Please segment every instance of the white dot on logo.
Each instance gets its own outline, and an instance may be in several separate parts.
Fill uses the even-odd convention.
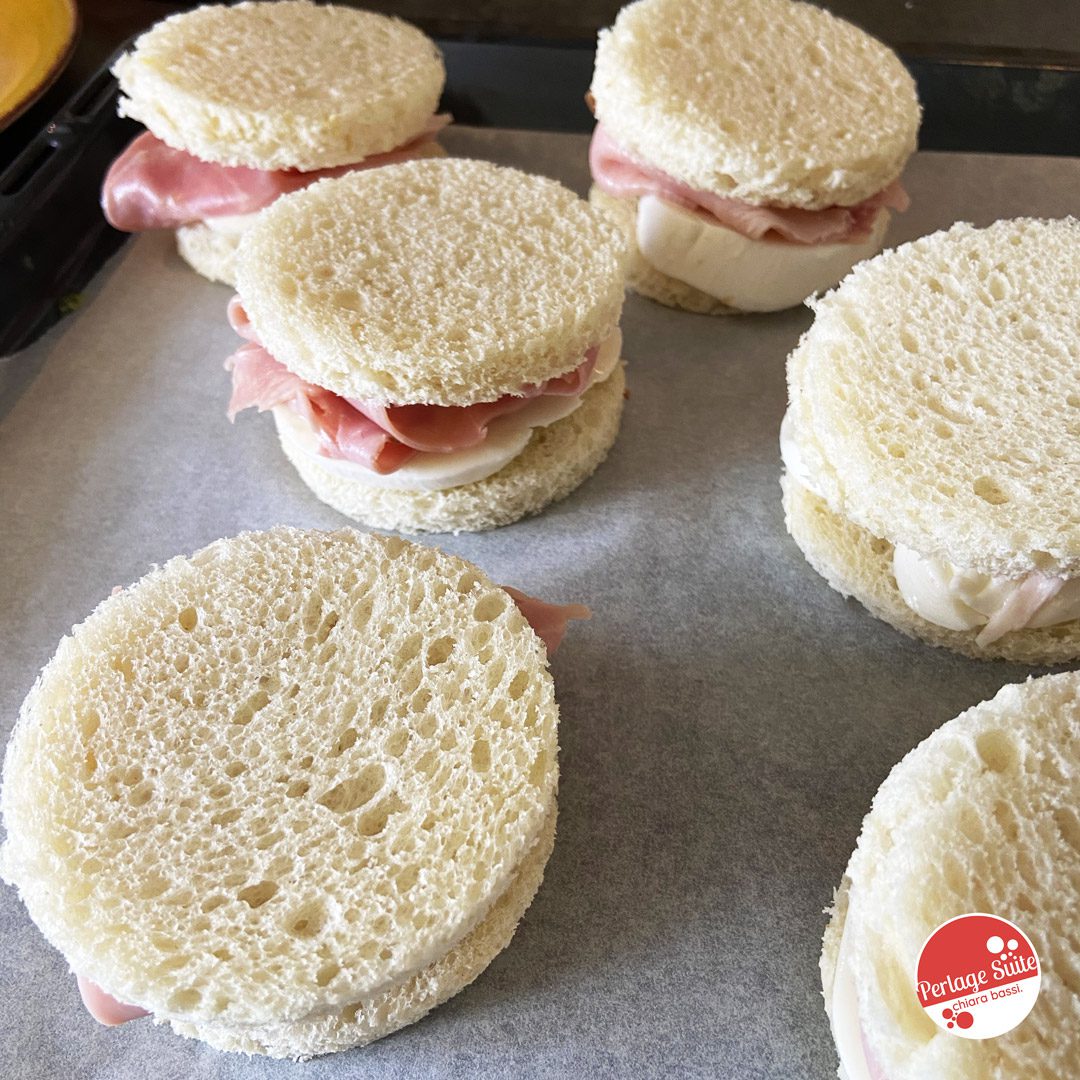
[[[1018,941],[1015,939],[1008,939],[1007,946],[1009,950],[1015,952],[1018,948]]]
[[[1003,949],[1005,943],[1001,937],[996,935],[989,938],[986,943],[987,950],[992,953],[1000,953]]]

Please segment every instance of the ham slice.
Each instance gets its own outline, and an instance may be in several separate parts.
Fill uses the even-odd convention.
[[[509,594],[535,632],[544,642],[549,654],[555,654],[566,632],[569,620],[583,620],[591,618],[591,611],[587,606],[579,604],[560,605],[546,603],[530,596],[510,586],[503,586],[504,590]]]
[[[1020,585],[1011,592],[976,637],[976,643],[981,647],[991,644],[1009,632],[1027,627],[1040,609],[1056,595],[1066,583],[1066,578],[1033,573],[1027,576]]]
[[[632,158],[611,139],[602,125],[597,125],[590,144],[589,161],[593,179],[602,190],[617,198],[629,198],[652,194],[697,213],[708,215],[721,225],[751,239],[772,239],[807,245],[863,241],[869,237],[877,213],[883,208],[905,211],[911,202],[898,179],[879,192],[854,206],[836,206],[818,210],[771,206],[758,206],[692,188],[676,180],[660,170]]]
[[[308,172],[293,170],[265,171],[251,168],[226,166],[205,161],[167,145],[148,131],[136,137],[114,162],[106,175],[102,193],[102,206],[107,220],[114,228],[129,232],[174,228],[209,218],[252,213],[270,204],[279,196],[304,188],[320,179],[409,160],[417,156],[419,149],[450,121],[449,114],[436,115],[412,141],[388,152],[368,157],[359,162]]]
[[[116,1026],[149,1015],[148,1011],[137,1006],[126,1004],[118,1001],[94,983],[80,975],[76,975],[77,985],[84,1005],[92,1017],[100,1023],[107,1026]]]
[[[326,389],[308,383],[279,363],[260,345],[239,296],[233,296],[226,310],[231,327],[247,341],[224,362],[232,377],[232,395],[226,412],[231,422],[244,408],[255,407],[259,412],[285,405],[303,416],[319,436],[320,450],[325,456],[353,461],[384,475],[395,471],[418,453],[450,453],[480,444],[486,438],[488,425],[498,417],[512,414],[537,397],[577,395],[587,389],[598,358],[599,347],[590,347],[583,362],[570,372],[541,384],[524,387],[519,395],[505,395],[495,401],[465,406],[413,405],[386,405],[343,398]]]

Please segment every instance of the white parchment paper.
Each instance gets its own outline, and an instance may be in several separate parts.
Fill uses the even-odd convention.
[[[540,893],[511,944],[474,986],[410,1029],[369,1048],[299,1066],[218,1053],[144,1021],[108,1031],[84,1014],[66,964],[31,925],[13,889],[0,887],[0,1077],[245,1078],[303,1073],[304,1077],[705,1076],[798,1078],[835,1076],[835,1058],[820,998],[817,959],[824,916],[875,790],[893,764],[940,723],[1029,672],[1016,666],[974,663],[909,641],[841,598],[810,570],[784,531],[779,499],[777,429],[785,406],[784,360],[810,319],[808,311],[726,319],[688,315],[630,296],[623,321],[630,393],[621,435],[609,459],[579,491],[538,518],[491,533],[432,540],[484,567],[496,579],[549,599],[590,603],[594,619],[574,626],[553,664],[562,711],[559,839]],[[269,416],[224,417],[230,382],[221,363],[238,342],[223,317],[230,290],[203,281],[179,260],[167,235],[147,235],[132,242],[98,275],[82,308],[25,353],[0,363],[0,733],[6,739],[22,698],[61,637],[116,585],[134,581],[154,563],[239,531],[283,523],[332,529],[348,522],[312,497],[281,454]],[[928,154],[915,157],[905,177],[914,205],[893,224],[892,243],[965,219],[984,224],[1004,215],[1058,216],[1077,209],[1080,162],[1068,159]],[[451,129],[444,138],[451,152],[507,162],[587,189],[586,139],[580,136]]]

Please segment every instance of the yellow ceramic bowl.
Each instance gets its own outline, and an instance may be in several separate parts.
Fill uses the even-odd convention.
[[[6,126],[35,101],[60,74],[74,47],[78,22],[75,0],[0,0],[0,128]]]

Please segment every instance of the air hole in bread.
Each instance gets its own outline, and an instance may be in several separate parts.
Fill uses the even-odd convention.
[[[296,938],[309,939],[315,937],[321,930],[325,924],[326,918],[326,909],[320,900],[311,900],[292,912],[285,922],[285,931]]]
[[[221,894],[214,894],[204,900],[200,906],[200,910],[204,913],[209,913],[220,907],[227,902],[227,897]]]
[[[100,727],[100,717],[96,710],[89,709],[80,715],[78,719],[79,729],[84,741],[89,741]]]
[[[343,781],[328,791],[317,800],[320,804],[337,813],[346,813],[366,804],[377,794],[385,782],[385,770],[381,765],[375,763],[366,766],[356,775]]]
[[[238,708],[232,719],[232,723],[238,725],[246,725],[251,721],[256,713],[269,704],[271,698],[265,689],[255,691],[247,701]]]
[[[137,807],[144,806],[152,799],[154,791],[154,786],[148,782],[140,785],[132,790],[129,795],[128,801],[132,806]]]
[[[221,812],[212,816],[210,820],[212,825],[219,826],[231,824],[238,820],[242,813],[241,808],[236,807]]]
[[[1009,497],[992,478],[983,476],[978,478],[973,482],[972,489],[975,495],[992,505],[1000,505],[1009,502]]]
[[[190,662],[189,657],[185,654],[179,654],[173,659],[173,664],[177,672],[183,674],[187,669]]]
[[[318,628],[315,636],[317,644],[323,644],[338,622],[340,617],[337,611],[330,611],[324,617]]]
[[[378,835],[386,828],[390,815],[404,809],[404,804],[395,794],[391,794],[379,804],[361,816],[358,826],[359,832],[367,838]]]
[[[385,742],[385,748],[387,753],[394,757],[400,757],[404,752],[408,744],[410,737],[410,732],[404,728],[393,731],[387,738]]]
[[[239,891],[237,895],[238,899],[246,903],[250,908],[255,909],[260,907],[271,899],[278,891],[278,883],[267,880],[263,880]]]
[[[132,661],[126,657],[114,657],[111,663],[112,669],[117,672],[123,677],[124,681],[130,683],[134,676]]]
[[[228,764],[224,771],[226,775],[231,778],[235,778],[244,773],[247,767],[243,762],[237,761],[233,761]]]
[[[491,759],[490,744],[486,739],[478,738],[474,742],[471,754],[472,764],[475,771],[480,772],[487,772],[491,765]]]
[[[1053,810],[1052,815],[1055,823],[1062,838],[1076,853],[1080,854],[1080,820],[1075,811],[1068,807],[1058,807]]]
[[[72,854],[75,849],[75,842],[71,835],[67,833],[63,833],[51,838],[49,842],[50,846],[54,852],[62,857],[66,857]]]
[[[488,594],[479,600],[474,607],[474,615],[477,620],[484,622],[493,621],[506,610],[510,598],[504,593],[499,592]]]
[[[1012,737],[1002,730],[988,730],[979,734],[975,740],[977,753],[988,769],[994,772],[1003,773],[1015,770],[1018,763],[1018,750]]]
[[[357,731],[353,728],[347,728],[339,737],[332,752],[333,756],[339,756],[349,749],[356,743],[358,736]]]
[[[266,850],[278,843],[284,838],[284,834],[279,831],[273,831],[257,838],[254,845],[256,850]]]
[[[426,659],[429,666],[436,666],[446,662],[452,654],[454,647],[454,643],[452,639],[448,637],[442,637],[437,639],[428,647]]]
[[[529,686],[529,678],[528,673],[522,670],[517,672],[511,681],[507,691],[508,697],[514,701],[520,700]]]
[[[478,574],[472,571],[467,571],[459,577],[457,584],[457,589],[460,594],[468,594],[481,580]]]
[[[137,827],[122,821],[115,821],[110,824],[106,830],[106,835],[111,839],[115,839],[120,840],[125,839],[132,835],[137,831]]]
[[[196,1008],[201,998],[201,994],[196,988],[186,988],[176,992],[169,998],[169,1008],[178,1012],[184,1012]]]
[[[198,621],[198,615],[195,608],[190,606],[180,611],[177,617],[177,621],[181,628],[186,632],[190,632],[194,630]]]
[[[336,963],[332,961],[323,965],[318,971],[316,975],[316,982],[318,986],[327,986],[337,975],[340,971],[340,966]]]

